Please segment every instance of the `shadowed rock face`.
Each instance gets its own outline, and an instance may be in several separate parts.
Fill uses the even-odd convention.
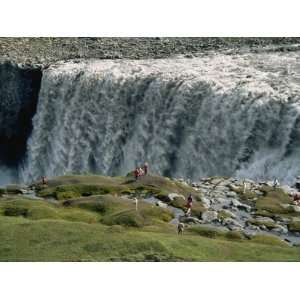
[[[24,157],[26,150],[27,139],[32,129],[32,118],[36,111],[36,108],[42,73],[40,69],[25,68],[6,62],[0,65],[0,182],[1,184],[1,179],[4,175],[4,168],[6,174],[12,172],[12,170],[8,171],[17,167]]]

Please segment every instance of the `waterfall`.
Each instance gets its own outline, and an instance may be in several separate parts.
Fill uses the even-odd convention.
[[[27,158],[22,170],[22,176],[25,181],[36,179],[43,175],[53,176],[71,173],[93,172],[110,175],[123,175],[147,161],[152,172],[174,177],[197,178],[216,175],[244,177],[256,179],[269,179],[276,177],[285,182],[291,182],[300,172],[300,75],[299,71],[300,61],[299,51],[288,53],[259,53],[232,55],[217,54],[195,58],[175,58],[150,60],[99,60],[58,63],[45,70],[43,75],[37,111],[33,119],[33,131],[28,143]]]

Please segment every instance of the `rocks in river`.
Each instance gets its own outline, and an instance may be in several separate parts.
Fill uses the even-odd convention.
[[[212,222],[216,220],[218,220],[218,213],[215,211],[206,211],[202,213],[201,218],[203,221],[207,223]]]

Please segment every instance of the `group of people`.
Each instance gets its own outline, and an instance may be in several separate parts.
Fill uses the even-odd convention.
[[[134,171],[134,176],[137,181],[139,177],[149,174],[148,173],[149,166],[147,162],[146,161],[142,167],[136,167],[136,169]]]

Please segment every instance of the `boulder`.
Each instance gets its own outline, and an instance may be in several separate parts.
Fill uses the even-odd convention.
[[[287,227],[281,225],[277,225],[275,229],[274,227],[271,231],[271,232],[283,234],[287,234],[288,232],[288,231]]]
[[[223,225],[227,226],[231,226],[232,228],[232,226],[240,228],[243,227],[239,222],[231,218],[226,218],[222,221]]]
[[[246,229],[255,231],[259,231],[261,229],[259,228],[260,227],[251,224],[247,225]]]
[[[183,195],[175,193],[170,193],[169,195],[168,193],[168,198],[171,202],[172,201],[176,198],[181,198],[185,200],[185,197]]]
[[[156,205],[159,207],[164,208],[168,208],[168,205],[165,203],[161,201],[157,201],[159,202],[156,202]]]
[[[29,193],[28,187],[23,185],[17,185],[13,184],[15,185],[10,185],[6,186],[6,193],[11,194],[25,194]]]
[[[290,205],[291,209],[295,212],[300,212],[300,207],[297,205],[291,205],[291,207]]]
[[[248,205],[244,204],[239,201],[235,199],[233,199],[231,200],[231,204],[234,208],[235,207],[240,210],[247,211],[245,212],[249,212],[251,211],[251,207]]]
[[[209,208],[211,204],[211,200],[205,197],[201,197],[201,201],[206,208]]]
[[[268,217],[264,217],[258,216],[260,217],[256,217],[256,220],[260,222],[269,223],[275,223],[275,222],[272,218]]]
[[[237,193],[233,191],[228,191],[230,192],[226,192],[226,196],[232,198],[236,198],[237,197]]]
[[[180,219],[179,217],[180,222],[191,224],[191,223],[194,224],[202,224],[201,220],[198,219],[194,217],[181,216]]]
[[[215,211],[206,211],[202,213],[201,217],[204,222],[208,223],[218,219],[218,213]]]

